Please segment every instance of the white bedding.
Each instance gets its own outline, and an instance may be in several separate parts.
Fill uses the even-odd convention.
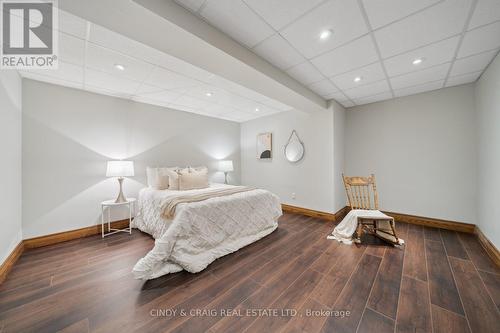
[[[273,232],[277,227],[277,218],[282,215],[280,201],[277,196],[266,190],[258,189],[210,199],[198,202],[182,203],[177,206],[174,219],[168,220],[162,217],[161,203],[166,197],[190,194],[203,193],[217,187],[232,186],[220,184],[211,184],[210,188],[185,191],[159,190],[148,188],[142,189],[139,194],[137,216],[131,225],[151,235],[156,239],[154,248],[143,258],[138,261],[133,270],[135,277],[141,279],[152,279],[167,274],[184,270],[194,273],[202,270],[216,259],[233,252]]]

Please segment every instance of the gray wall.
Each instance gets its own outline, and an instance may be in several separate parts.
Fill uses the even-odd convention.
[[[116,197],[117,191],[117,180],[105,178],[106,161],[116,159],[132,159],[135,163],[136,177],[124,180],[125,194],[134,197],[146,183],[145,166],[166,166],[207,165],[211,172],[211,181],[223,182],[223,174],[215,172],[218,159],[233,159],[236,171],[230,174],[230,182],[240,183],[240,124],[169,109],[24,79],[23,88],[23,231],[26,238],[89,226],[100,222],[100,201]],[[112,218],[117,219],[124,217],[124,211],[118,211]]]
[[[0,199],[1,207],[0,224],[1,228],[0,235],[0,263],[1,265],[11,252],[22,239],[21,214],[21,193],[22,185],[21,166],[22,162],[21,153],[22,128],[21,123],[21,104],[22,100],[21,85],[21,79],[15,70],[0,70],[0,150],[2,153],[2,158],[0,162]]]
[[[308,113],[297,111],[286,112],[246,122],[241,124],[241,142],[242,182],[247,185],[265,188],[277,194],[284,203],[296,206],[328,212],[335,212],[337,208],[335,197],[335,174],[341,174],[342,170],[335,170],[337,166],[334,162],[334,134],[334,114],[338,113],[341,120],[344,109],[334,102],[331,107],[327,110]],[[294,164],[288,162],[284,157],[283,150],[293,128],[297,131],[300,138],[305,143],[305,156],[303,160]],[[273,132],[273,160],[257,160],[256,155],[256,135],[266,132]],[[342,156],[342,151],[339,147],[338,154]],[[293,199],[292,193],[296,193]]]
[[[342,174],[345,170],[345,143],[346,112],[347,111],[333,100],[330,105],[330,109],[333,113],[334,121],[333,136],[334,134],[334,166],[333,170],[334,176],[334,212],[339,210],[347,205],[347,199],[343,183]]]
[[[497,248],[500,248],[500,134],[500,56],[497,56],[476,84],[477,121],[478,125],[478,194],[477,198],[478,218],[477,224],[483,232]]]
[[[377,177],[381,208],[385,210],[470,223],[476,223],[476,144],[474,90],[473,85],[464,85],[347,109],[346,148],[346,170],[349,175],[364,175],[375,173]]]

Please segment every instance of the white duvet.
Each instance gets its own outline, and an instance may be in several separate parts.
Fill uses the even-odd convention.
[[[215,187],[230,186],[221,184],[213,184],[207,189],[203,189],[186,191],[156,190],[149,188],[142,189],[139,194],[137,216],[131,225],[155,237],[155,246],[146,256],[138,261],[133,269],[134,276],[139,279],[152,279],[167,274],[184,270],[194,273],[201,271],[216,259],[233,252],[273,232],[278,227],[277,220],[282,213],[279,197],[268,191],[260,189],[213,198],[199,202],[183,203],[177,206],[175,216],[171,221],[162,217],[161,203],[166,197],[190,194],[202,193]]]

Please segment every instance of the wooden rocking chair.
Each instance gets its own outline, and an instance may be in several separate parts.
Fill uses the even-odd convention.
[[[377,188],[376,189],[375,175],[373,173],[368,177],[347,177],[342,175],[349,203],[351,209],[377,210],[379,209]],[[400,240],[396,234],[394,218],[390,217],[386,218],[368,218],[358,217],[358,226],[356,230],[355,241],[356,242],[360,243],[362,232],[364,231],[392,244],[396,245],[400,245]]]

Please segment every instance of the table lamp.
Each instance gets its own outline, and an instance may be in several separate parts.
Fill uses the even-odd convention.
[[[118,196],[115,201],[115,203],[122,203],[127,201],[124,195],[122,190],[122,186],[124,178],[123,177],[134,177],[134,166],[133,161],[108,161],[107,166],[106,177],[117,177],[119,184],[120,190]]]
[[[221,160],[223,161],[219,161],[219,171],[224,172],[225,176],[225,184],[228,184],[227,180],[227,176],[228,172],[230,172],[234,171],[233,164],[232,160]]]

